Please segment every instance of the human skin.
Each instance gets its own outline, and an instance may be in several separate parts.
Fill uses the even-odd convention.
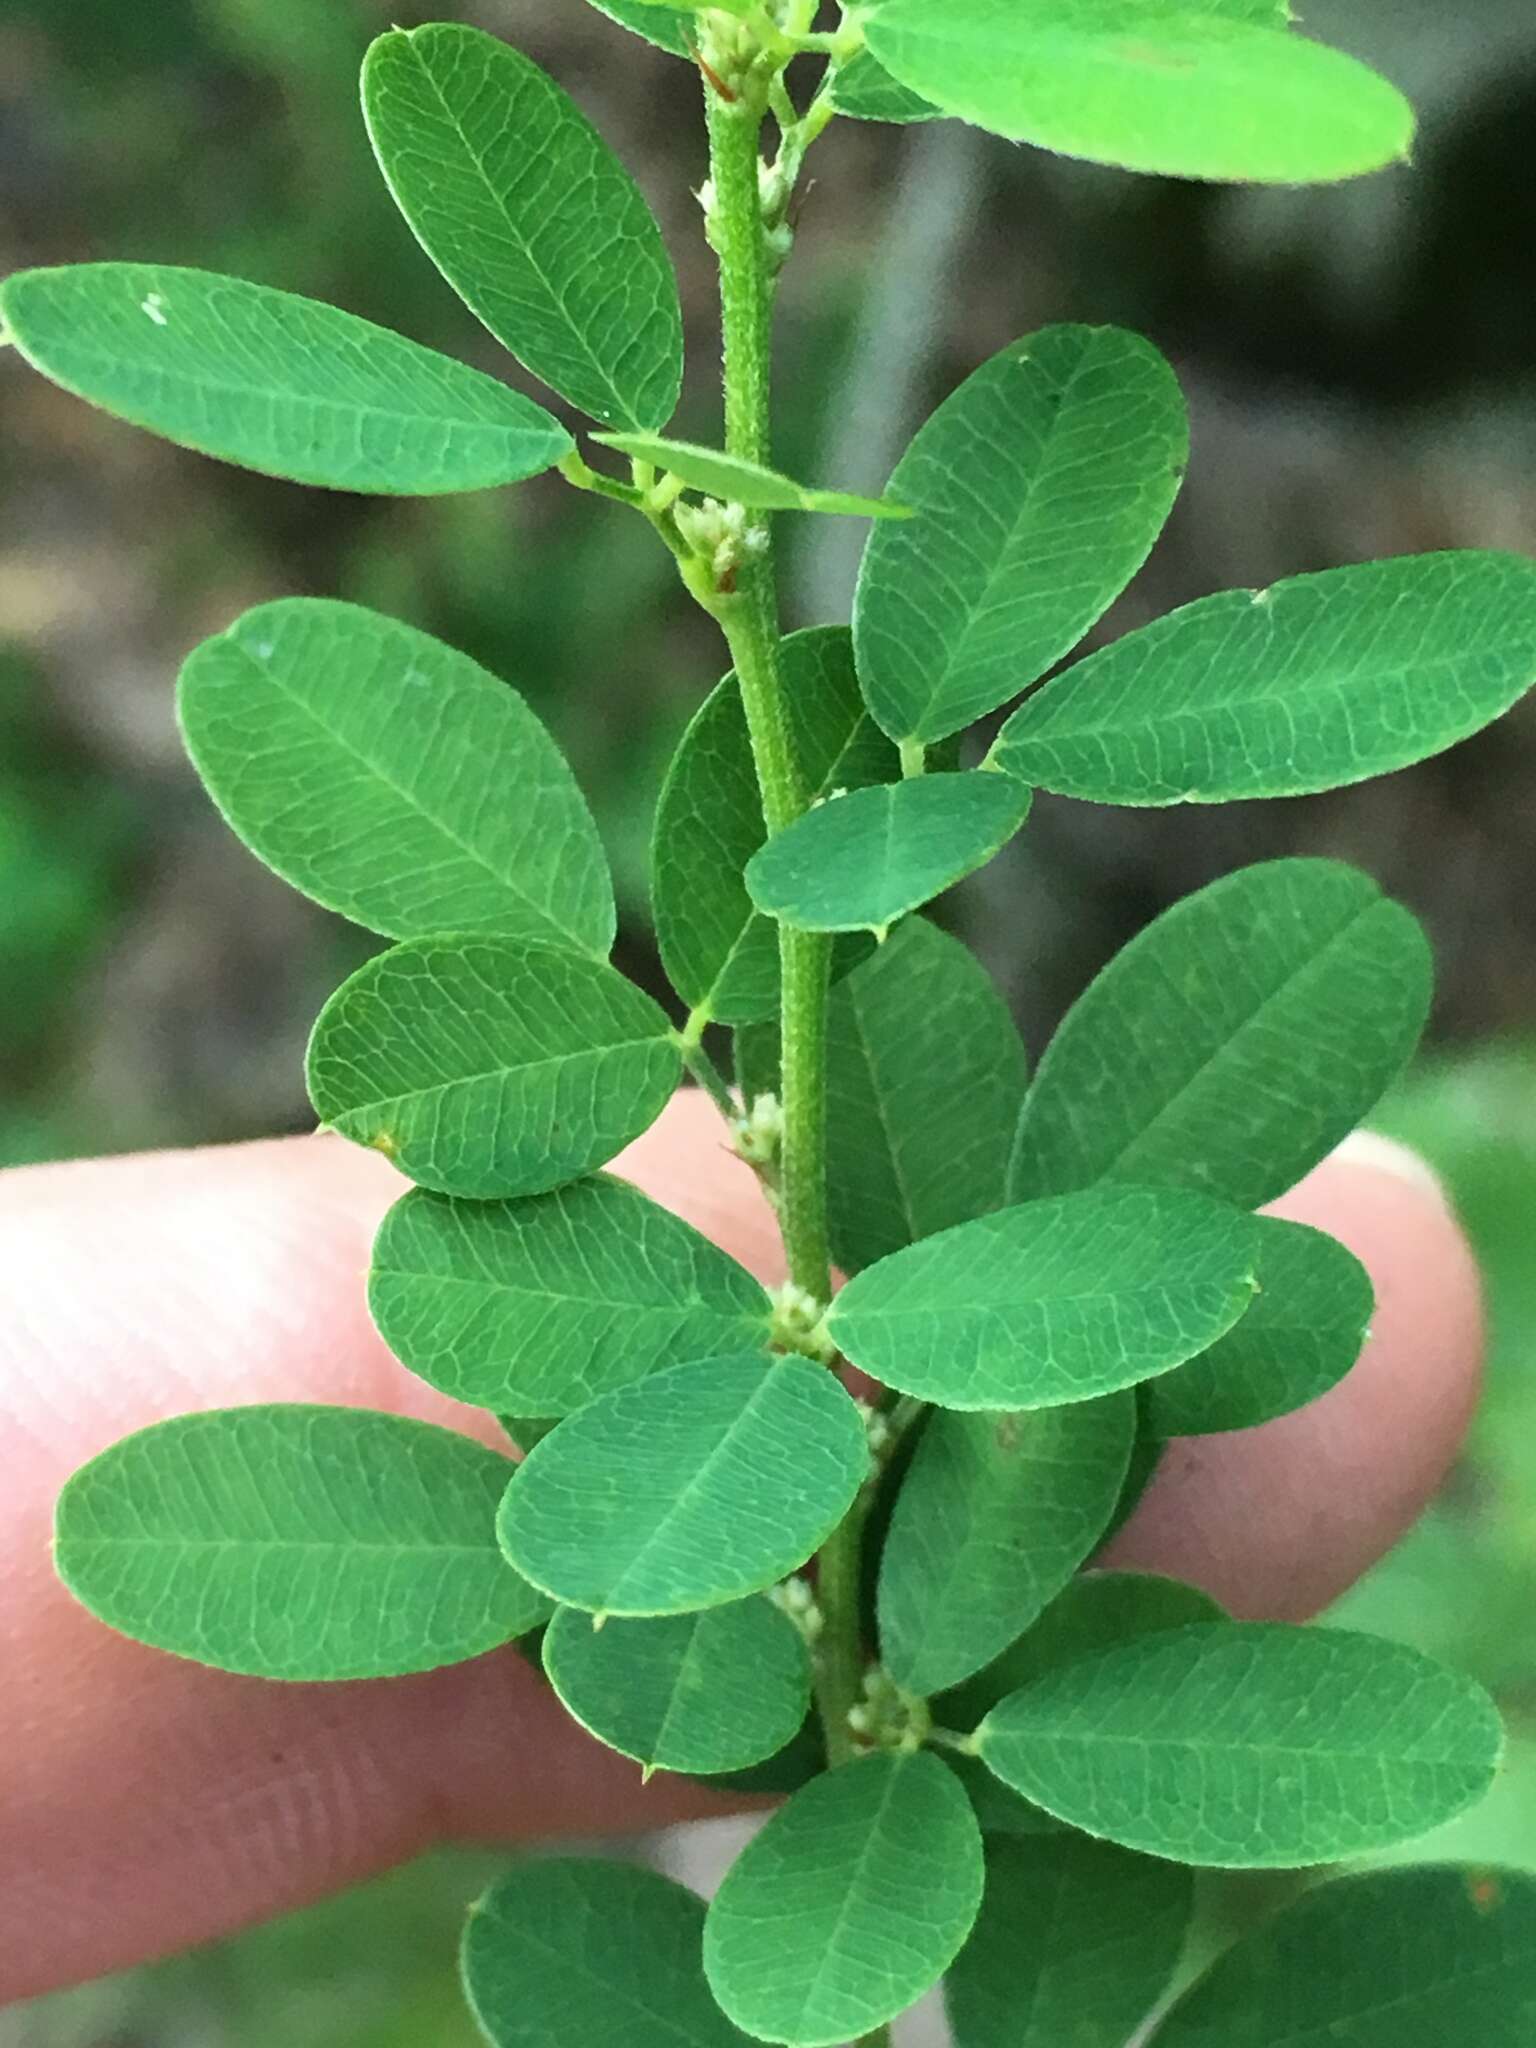
[[[637,1769],[582,1736],[515,1651],[424,1677],[364,1685],[282,1686],[214,1673],[118,1638],[74,1604],[54,1578],[48,1550],[54,1498],[71,1470],[129,1430],[192,1409],[281,1399],[348,1403],[421,1415],[504,1442],[488,1419],[434,1394],[396,1364],[368,1323],[362,1284],[375,1225],[402,1185],[384,1161],[329,1136],[17,1171],[0,1177],[0,1879],[0,2004],[198,1943],[335,1890],[445,1840],[509,1841],[655,1826],[721,1807],[676,1779],[641,1787]],[[1371,1343],[1349,1379],[1306,1411],[1251,1432],[1176,1445],[1107,1561],[1172,1572],[1204,1584],[1240,1614],[1303,1619],[1351,1583],[1413,1520],[1453,1458],[1475,1401],[1482,1341],[1478,1282],[1465,1244],[1435,1183],[1411,1156],[1372,1141],[1346,1146],[1276,1207],[1336,1234],[1371,1268],[1379,1299]],[[771,1282],[781,1276],[775,1225],[750,1176],[727,1152],[711,1105],[685,1094],[617,1166]]]

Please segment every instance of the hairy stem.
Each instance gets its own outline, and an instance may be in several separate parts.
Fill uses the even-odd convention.
[[[764,233],[759,180],[763,104],[749,92],[730,102],[706,85],[713,193],[711,231],[720,266],[727,452],[757,463],[771,462],[771,336],[773,286]],[[827,1006],[830,971],[830,941],[781,926],[783,1143],[781,1219],[791,1278],[819,1301],[829,1297],[830,1277],[825,1188]],[[737,669],[769,832],[780,832],[802,814],[808,801],[794,756],[782,684],[776,575],[771,540],[742,568],[738,590],[716,607]]]
[[[764,106],[746,97],[731,103],[707,87],[712,182],[711,233],[720,264],[727,450],[756,463],[771,463],[771,334],[773,283],[764,230],[759,165]],[[779,1186],[780,1221],[792,1280],[820,1302],[830,1298],[831,1279],[826,1197],[827,1031],[831,941],[780,925],[783,1122]],[[738,591],[716,606],[738,673],[768,829],[780,832],[804,812],[808,800],[794,756],[781,675],[777,586],[771,540],[744,566]],[[819,1554],[817,1575],[823,1630],[816,1652],[816,1696],[831,1764],[845,1764],[856,1752],[849,1716],[861,1698],[865,1664],[860,1619],[862,1540],[869,1502],[868,1489]],[[870,2038],[870,2048],[883,2048],[889,2035],[883,2028]]]

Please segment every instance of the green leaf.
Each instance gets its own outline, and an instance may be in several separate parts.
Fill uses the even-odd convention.
[[[1194,1187],[1248,1208],[1275,1199],[1328,1154],[1366,1115],[1410,1058],[1428,1013],[1434,962],[1414,917],[1359,871],[1325,860],[1284,860],[1242,869],[1179,903],[1129,944],[1098,977],[1064,1020],[1038,1068],[1019,1130],[1013,1186],[1014,1198],[1066,1192],[1106,1181]]]
[[[739,1771],[773,1756],[793,1740],[804,1722],[811,1692],[806,1643],[788,1618],[766,1598],[759,1596],[706,1611],[659,1619],[613,1620],[596,1630],[590,1615],[568,1607],[559,1610],[544,1639],[544,1668],[569,1713],[598,1739],[649,1768],[698,1774]]]
[[[604,962],[488,938],[410,942],[377,957],[344,983],[323,1009],[310,1044],[307,1069],[310,1096],[322,1121],[357,1142],[382,1151],[412,1180],[441,1193],[478,1200],[544,1193],[608,1161],[655,1121],[678,1084],[681,1063],[665,1016],[651,1000]]]
[[[941,110],[918,94],[899,84],[866,49],[839,69],[830,94],[838,114],[855,119],[906,124],[942,118]]]
[[[1356,1362],[1367,1336],[1375,1299],[1369,1276],[1358,1260],[1332,1237],[1293,1222],[1261,1217],[1260,1292],[1238,1325],[1202,1357],[1142,1389],[1144,1426],[1157,1437],[1193,1436],[1249,1428],[1307,1405],[1340,1381]]]
[[[1034,1413],[962,1414],[940,1411],[929,1419],[899,1494],[881,1559],[878,1598],[881,1655],[885,1668],[901,1687],[924,1697],[957,1685],[985,1667],[1038,1618],[1094,1549],[1111,1519],[1126,1472],[1136,1425],[1136,1397],[1129,1393]]]
[[[73,1475],[58,1498],[56,1565],[66,1585],[97,1617],[131,1638],[217,1668],[272,1679],[315,1681],[405,1675],[467,1660],[509,1641],[548,1617],[550,1603],[508,1567],[494,1544],[496,1507],[513,1468],[506,1459],[452,1431],[395,1416],[338,1408],[273,1405],[185,1415],[126,1437]]]
[[[746,886],[759,909],[804,931],[885,931],[907,912],[917,909],[990,861],[1021,827],[1030,809],[1030,793],[1004,777],[979,773],[939,774],[860,790],[825,801],[768,841],[747,865]]]
[[[1170,1985],[1194,1911],[1193,1880],[1189,1871],[1080,1837],[1058,1836],[1040,1841],[993,1841],[986,1852],[986,1897],[977,1926],[945,1980],[945,2006],[957,2048],[1122,2048]]]
[[[1254,1296],[1259,1240],[1253,1219],[1204,1197],[1180,1191],[1104,1189],[1021,1205],[938,1234],[882,1261],[850,1281],[831,1307],[827,1327],[837,1345],[857,1367],[899,1391],[958,1410],[1043,1409],[1091,1399],[1163,1373],[1204,1351],[1238,1320]]]
[[[876,1754],[823,1775],[792,1797],[737,1859],[707,1914],[704,1949],[706,1974],[717,1999],[730,2018],[756,2038],[800,2048],[830,2048],[875,2029],[913,2004],[941,1977],[974,1925],[982,1897],[983,1867],[980,1833],[959,1784],[936,1757],[922,1752],[907,1756]]]
[[[813,1708],[802,1723],[794,1738],[774,1755],[744,1770],[708,1776],[707,1782],[717,1789],[751,1795],[780,1796],[795,1791],[827,1768],[825,1744],[818,1717]]]
[[[908,519],[908,509],[894,502],[804,486],[768,468],[714,448],[644,433],[603,433],[592,436],[595,441],[674,476],[686,486],[719,500],[765,511],[795,511],[890,520]]]
[[[868,47],[901,83],[977,126],[1066,155],[1149,173],[1206,180],[1291,183],[1326,182],[1373,171],[1407,156],[1414,133],[1413,112],[1398,90],[1352,58],[1295,35],[1252,24],[1234,9],[1218,12],[1176,0],[1061,0],[1045,13],[1002,0],[886,0],[867,23]]]
[[[231,828],[262,860],[313,899],[381,933],[402,938],[477,931],[607,955],[614,936],[614,901],[607,863],[589,811],[560,752],[518,694],[462,654],[414,629],[353,605],[318,599],[289,599],[259,606],[194,651],[181,672],[177,712],[196,769]]]
[[[498,1416],[498,1420],[518,1450],[524,1454],[528,1452],[557,1426],[559,1418],[539,1418],[504,1414]]]
[[[671,765],[658,804],[653,842],[653,905],[658,942],[668,978],[690,1010],[723,1023],[744,1024],[773,1018],[780,1002],[777,926],[754,910],[743,879],[745,866],[767,838],[739,682],[733,670],[714,690],[690,723]],[[892,779],[900,772],[896,751],[868,718],[860,695],[847,628],[813,628],[787,637],[781,649],[782,684],[794,753],[804,786],[812,798]]]
[[[1132,1848],[1196,1865],[1229,1868],[1290,1867],[1360,1855],[1415,1837],[1470,1807],[1492,1784],[1501,1751],[1501,1730],[1492,1702],[1474,1683],[1404,1646],[1343,1632],[1220,1622],[1153,1635],[1047,1673],[994,1708],[976,1734],[981,1757],[1004,1781],[1074,1826]]]
[[[675,275],[654,217],[628,171],[567,94],[521,52],[479,30],[450,23],[381,35],[370,48],[363,73],[364,107],[373,148],[397,204],[429,257],[479,319],[528,369],[577,407],[611,426],[653,428],[664,424],[676,406],[683,370],[682,324]]]
[[[817,1550],[850,1507],[870,1469],[865,1431],[858,1407],[831,1374],[802,1360],[745,1356],[686,1363],[603,1397],[567,1421],[528,1456],[508,1488],[499,1521],[500,1541],[519,1571],[566,1604],[601,1615],[638,1616],[681,1614],[742,1599],[794,1571]]]
[[[1261,592],[1231,591],[1191,604],[1080,663],[1038,691],[1009,719],[993,751],[996,764],[1028,783],[1092,801],[1144,807],[1290,796],[1345,786],[1422,761],[1472,735],[1508,710],[1536,680],[1536,564],[1521,557],[1471,551],[1388,560],[1298,577]]]
[[[351,492],[422,496],[476,490],[517,482],[553,467],[574,445],[565,429],[532,401],[475,369],[334,307],[242,281],[164,265],[106,263],[17,272],[0,284],[0,317],[19,353],[49,380],[119,418],[206,455],[295,482]]]
[[[1224,1955],[1172,2010],[1155,2034],[1156,2048],[1351,2048],[1525,2048],[1536,2033],[1536,1879],[1515,1872],[1441,1867],[1373,1872],[1316,1887]]]
[[[834,1258],[849,1274],[924,1237],[1002,1207],[1008,1199],[1009,1154],[1026,1084],[1025,1056],[1017,1027],[990,978],[966,947],[921,918],[900,925],[881,948],[832,992],[828,1031],[828,1198]]]
[[[684,58],[692,58],[687,39],[693,26],[671,9],[654,4],[654,0],[588,0],[590,4],[619,24],[671,54]]]
[[[984,1671],[937,1702],[936,1711],[945,1725],[971,1727],[1006,1696],[1048,1671],[1143,1636],[1226,1618],[1220,1604],[1201,1589],[1164,1576],[1123,1571],[1088,1571],[1071,1580],[1043,1615]]]
[[[1172,1579],[1119,1571],[1088,1571],[1069,1583],[1035,1624],[978,1675],[933,1701],[937,1724],[954,1729],[971,1729],[1000,1701],[1042,1673],[1133,1638],[1194,1623],[1225,1619],[1221,1606],[1201,1590]],[[995,1778],[977,1758],[946,1750],[946,1759],[962,1778],[985,1833],[1031,1837],[1060,1831],[1064,1824]]]
[[[771,1306],[762,1287],[749,1273],[690,1226],[621,1180],[599,1175],[518,1203],[463,1202],[420,1191],[409,1193],[387,1214],[375,1243],[368,1298],[374,1319],[390,1348],[414,1373],[457,1399],[496,1411],[513,1409],[548,1418],[567,1416],[593,1399],[665,1366],[768,1344]]]
[[[942,404],[912,442],[891,480],[891,492],[919,515],[907,526],[876,529],[866,551],[855,601],[854,632],[859,671],[873,716],[894,739],[933,742],[961,729],[1019,693],[1072,648],[1138,571],[1169,516],[1188,457],[1188,426],[1182,394],[1171,368],[1150,343],[1119,329],[1058,325],[1017,343],[983,365]]]
[[[589,2048],[604,2041],[627,2048],[751,2048],[715,2005],[701,1968],[703,1901],[655,1872],[630,1863],[542,1858],[523,1862],[510,1871],[473,1906],[464,1938],[463,1969],[467,1995],[492,2048]]]

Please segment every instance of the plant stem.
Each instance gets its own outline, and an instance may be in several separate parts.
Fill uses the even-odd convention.
[[[706,84],[713,193],[711,231],[720,267],[727,452],[762,465],[771,463],[771,334],[773,286],[766,246],[758,175],[764,99],[748,90],[732,103]],[[783,1150],[781,1221],[792,1280],[820,1301],[830,1298],[830,1276],[825,1187],[827,1009],[830,975],[830,941],[781,925]],[[808,807],[792,745],[782,683],[776,575],[770,536],[762,551],[743,566],[739,590],[716,607],[736,666],[769,833],[784,831]]]
[[[706,84],[712,178],[711,236],[720,263],[727,451],[756,463],[771,464],[771,331],[773,284],[764,230],[759,165],[765,98],[727,101]],[[826,1196],[827,1034],[831,941],[781,925],[781,1092],[784,1118],[779,1181],[779,1216],[792,1280],[819,1302],[830,1300],[831,1278]],[[808,801],[794,756],[782,681],[777,590],[771,538],[743,570],[739,591],[715,605],[736,665],[769,833],[782,831],[804,812]],[[824,1622],[816,1653],[816,1697],[830,1764],[847,1764],[857,1753],[848,1715],[861,1699],[865,1664],[860,1615],[862,1541],[872,1490],[868,1487],[817,1557],[817,1595]],[[887,2029],[869,2036],[869,2048],[885,2048]]]

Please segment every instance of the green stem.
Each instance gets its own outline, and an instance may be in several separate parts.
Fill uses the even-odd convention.
[[[766,93],[728,102],[706,86],[713,190],[710,233],[720,263],[727,451],[756,463],[771,464],[771,327],[774,289],[764,230],[759,166]],[[827,1019],[830,984],[830,940],[781,925],[781,1093],[784,1119],[778,1181],[780,1221],[792,1280],[819,1302],[830,1300],[831,1276],[826,1197]],[[766,547],[744,567],[738,592],[717,598],[713,608],[725,631],[740,683],[768,831],[782,832],[808,807],[794,754],[781,673],[777,587],[770,535]],[[824,1623],[816,1654],[816,1695],[830,1762],[841,1766],[858,1753],[848,1716],[861,1699],[865,1664],[860,1615],[862,1547],[872,1488],[868,1488],[818,1555],[816,1592]],[[889,2041],[884,2028],[870,2038],[871,2048]]]
[[[685,1030],[676,1039],[686,1070],[707,1093],[725,1118],[734,1124],[742,1112],[714,1061],[699,1042]]]
[[[817,1597],[824,1625],[816,1647],[815,1670],[816,1698],[830,1765],[836,1766],[849,1762],[858,1753],[848,1715],[862,1701],[865,1666],[860,1619],[863,1536],[874,1490],[866,1486],[858,1502],[818,1554]]]
[[[710,228],[720,267],[727,452],[759,464],[771,463],[771,338],[773,287],[764,234],[759,178],[764,96],[749,90],[730,103],[706,84],[713,195]],[[830,1276],[825,1185],[827,1008],[830,978],[830,941],[781,925],[783,1150],[781,1222],[792,1280],[818,1300],[830,1298]],[[716,600],[716,612],[728,639],[742,694],[768,831],[783,832],[808,806],[794,754],[782,683],[776,575],[770,536],[764,549],[743,567],[738,591]]]

